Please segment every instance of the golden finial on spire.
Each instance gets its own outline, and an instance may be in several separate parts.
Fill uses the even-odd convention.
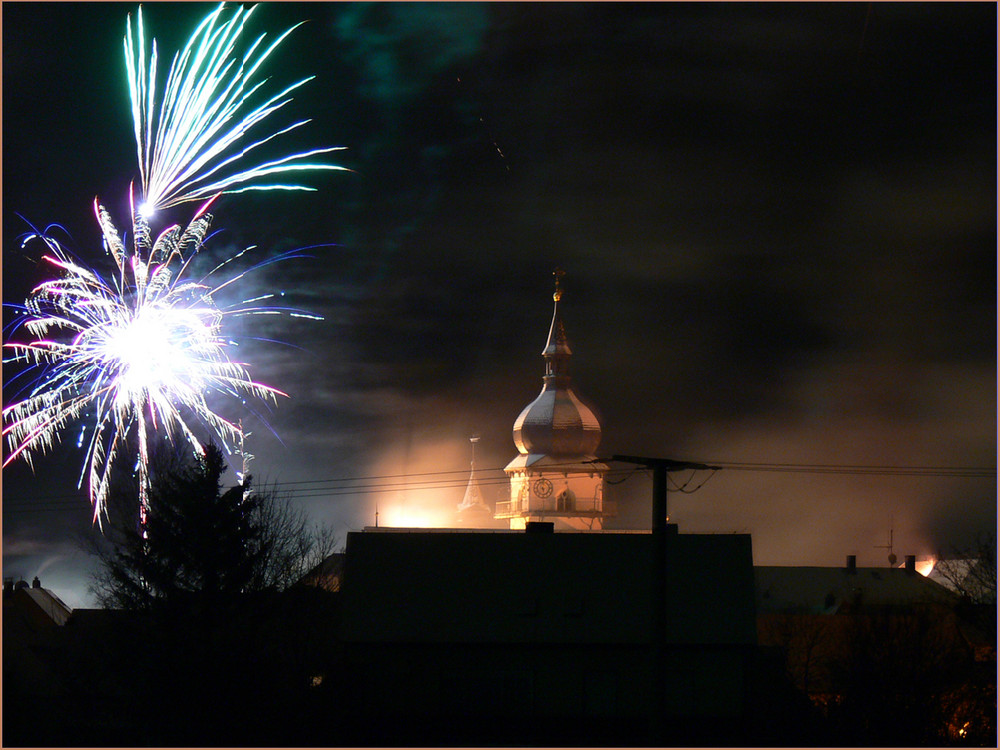
[[[561,281],[561,277],[565,275],[565,272],[561,269],[557,267],[553,272],[553,276],[555,277],[555,290],[553,296],[554,301],[556,302],[560,301],[562,294]]]

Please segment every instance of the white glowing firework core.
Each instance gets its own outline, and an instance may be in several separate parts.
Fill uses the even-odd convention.
[[[105,346],[105,355],[119,370],[119,392],[130,398],[148,388],[155,388],[172,379],[169,375],[173,358],[168,336],[169,327],[154,313],[143,309],[136,318],[122,327],[110,331]]]
[[[214,337],[212,327],[191,312],[167,308],[153,308],[140,309],[135,317],[108,331],[104,346],[106,359],[118,372],[118,401],[133,401],[143,393],[168,390],[177,392],[189,388],[197,390],[200,379],[192,365],[211,347]]]

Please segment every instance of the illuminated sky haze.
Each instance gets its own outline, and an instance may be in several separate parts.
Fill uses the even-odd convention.
[[[562,312],[573,351],[573,381],[603,417],[602,455],[624,453],[706,461],[901,466],[996,466],[996,5],[987,3],[877,4],[358,4],[280,3],[259,8],[250,27],[274,32],[306,19],[269,66],[283,81],[316,74],[295,96],[289,117],[314,120],[290,136],[292,146],[345,145],[335,160],[354,172],[320,175],[315,193],[229,196],[219,201],[205,264],[254,243],[257,258],[312,245],[310,258],[263,268],[251,281],[325,320],[266,319],[240,340],[254,378],[291,394],[265,415],[272,429],[248,415],[255,475],[285,488],[318,519],[344,531],[374,523],[374,509],[403,518],[438,518],[461,502],[471,457],[468,436],[480,434],[476,457],[487,499],[502,491],[500,468],[516,455],[510,427],[541,386],[554,266],[565,270]],[[119,216],[136,169],[121,41],[130,4],[3,4],[3,179],[4,301],[21,303],[44,269],[14,241],[28,226],[62,223],[78,253],[94,254],[100,235],[89,209],[96,194]],[[854,553],[860,565],[884,565],[890,524],[897,556],[945,551],[996,525],[996,478],[896,477],[722,471],[694,495],[670,494],[670,515],[683,531],[751,532],[757,564],[837,565]],[[4,469],[4,575],[39,575],[73,606],[86,600],[75,536],[90,528],[90,509],[74,485],[80,456],[71,439],[42,459],[35,477],[22,465]],[[211,5],[145,4],[143,19],[164,50],[176,48]],[[609,488],[622,527],[649,527],[649,477],[640,472]],[[454,471],[428,490],[381,486],[381,493],[340,494],[332,479]]]

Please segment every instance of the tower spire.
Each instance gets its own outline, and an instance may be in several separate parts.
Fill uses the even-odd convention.
[[[542,353],[546,363],[545,374],[546,381],[558,376],[569,378],[569,358],[572,353],[560,312],[559,305],[563,295],[562,278],[566,273],[557,267],[553,273],[555,282],[553,315],[545,347]]]

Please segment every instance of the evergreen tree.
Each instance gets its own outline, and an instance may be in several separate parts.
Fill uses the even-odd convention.
[[[324,628],[330,621],[328,594],[313,588],[285,591],[332,550],[332,534],[310,527],[303,512],[272,491],[251,490],[249,481],[226,489],[222,484],[226,468],[222,451],[210,445],[201,456],[180,459],[167,453],[155,457],[145,525],[138,525],[135,488],[124,483],[114,491],[112,514],[99,554],[103,566],[92,582],[92,589],[105,608],[132,611],[115,613],[120,625],[116,638],[100,644],[101,671],[123,689],[117,708],[128,744],[175,746],[244,746],[260,743],[265,736],[278,736],[281,710],[286,712],[309,695],[309,676],[316,673],[318,642],[308,622]]]
[[[225,489],[221,482],[227,466],[220,448],[210,445],[192,461],[176,463],[156,473],[149,489],[146,523],[141,526],[134,517],[128,521],[114,520],[99,554],[103,567],[93,580],[92,590],[104,606],[128,609],[181,609],[192,615],[231,605],[244,592],[284,589],[332,550],[331,534],[310,529],[302,512],[295,510],[272,492],[251,491],[249,477],[244,484]]]

